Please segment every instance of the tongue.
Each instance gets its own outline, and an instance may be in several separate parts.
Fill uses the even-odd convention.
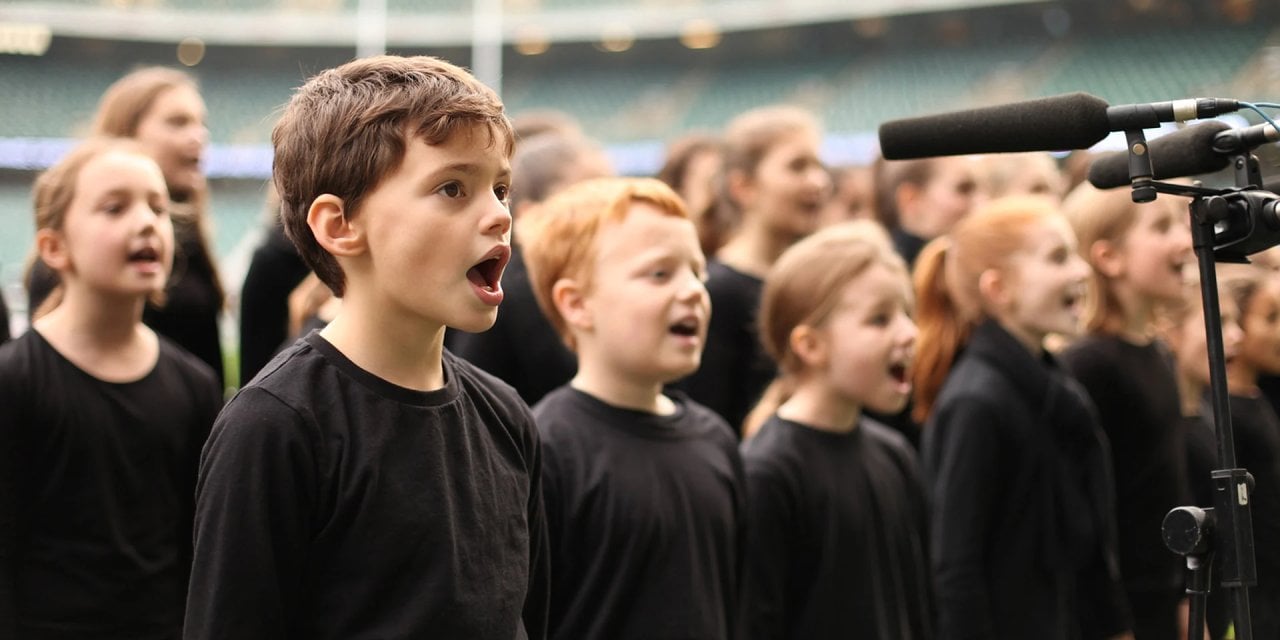
[[[483,289],[489,288],[489,283],[478,267],[472,267],[466,274],[469,281]]]

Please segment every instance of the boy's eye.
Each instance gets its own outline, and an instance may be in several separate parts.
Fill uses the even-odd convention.
[[[455,182],[451,182],[442,186],[439,190],[439,192],[447,197],[452,198],[460,197],[462,194],[461,184]]]
[[[494,187],[494,194],[499,200],[505,203],[509,202],[510,196],[510,188],[506,185],[499,185]]]

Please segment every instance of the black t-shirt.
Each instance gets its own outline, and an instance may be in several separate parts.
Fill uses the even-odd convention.
[[[274,358],[251,384],[242,389],[219,416],[201,460],[196,510],[195,554],[185,638],[289,639],[416,638],[519,640],[544,637],[547,589],[545,524],[540,497],[541,453],[530,413],[511,388],[447,353],[444,357],[445,387],[427,393],[397,386],[359,368],[319,335],[312,332]]]
[[[270,225],[262,243],[253,253],[240,294],[240,385],[247,384],[276,353],[286,346],[289,319],[288,300],[290,294],[306,277],[310,271],[294,246],[279,223]]]
[[[708,262],[708,278],[706,286],[713,306],[700,368],[694,373],[672,385],[684,391],[693,399],[721,415],[738,435],[746,417],[776,374],[776,365],[765,351],[759,338],[757,318],[764,280],[736,270],[717,260]]]
[[[0,478],[0,638],[175,638],[180,634],[190,564],[193,499],[199,453],[221,404],[221,389],[209,368],[162,337],[158,359],[152,371],[134,382],[114,383],[98,380],[62,356],[37,331],[30,331],[0,348]]]
[[[825,432],[774,416],[742,447],[751,504],[747,562],[749,588],[743,605],[745,635],[750,638],[803,640],[877,638],[921,639],[933,637],[933,610],[928,559],[924,488],[915,454],[901,435],[865,418],[853,432],[842,434]]]
[[[1253,475],[1255,482],[1251,506],[1259,584],[1272,587],[1276,595],[1280,593],[1280,548],[1280,485],[1280,420],[1264,395],[1245,396],[1232,394],[1230,398],[1231,415],[1237,465]],[[1272,602],[1273,607],[1280,603]]]
[[[718,416],[678,394],[673,396],[679,408],[673,416],[661,416],[614,407],[567,385],[547,395],[534,411],[544,448],[544,494],[553,559],[550,637],[565,640],[599,640],[730,639],[735,634],[745,490],[736,442]]]
[[[1090,336],[1080,339],[1062,354],[1063,365],[1077,378],[1092,398],[1111,447],[1115,478],[1120,568],[1129,591],[1183,591],[1182,560],[1163,545],[1162,520],[1171,509],[1188,504],[1191,500],[1184,435],[1177,383],[1169,354],[1158,341],[1139,346],[1113,336]]]
[[[481,333],[470,333],[449,329],[446,335],[446,345],[453,353],[513,386],[528,405],[533,406],[546,394],[569,381],[577,371],[577,357],[569,350],[546,318],[536,300],[518,245],[513,245],[511,259],[502,277],[503,300],[493,327]]]

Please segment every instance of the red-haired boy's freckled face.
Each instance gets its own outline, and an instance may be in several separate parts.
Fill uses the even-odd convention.
[[[77,176],[74,196],[66,214],[62,232],[70,262],[62,271],[70,286],[84,285],[98,292],[131,297],[142,297],[163,290],[173,259],[173,231],[168,211],[169,201],[161,171],[150,158],[138,154],[112,151],[105,153],[87,162]]]
[[[597,363],[596,369],[630,384],[663,384],[683,377],[698,369],[711,310],[705,286],[705,263],[694,226],[690,220],[672,216],[647,203],[634,203],[623,221],[603,225],[597,237],[597,256],[591,289],[585,296],[592,320],[590,335],[579,341],[579,356]]]
[[[474,332],[492,327],[502,298],[501,276],[509,257],[511,217],[506,204],[511,172],[508,160],[499,144],[485,144],[489,139],[485,131],[475,128],[460,131],[440,145],[429,145],[415,137],[407,141],[405,155],[399,167],[368,193],[352,220],[366,231],[368,275],[362,283],[349,276],[349,286],[372,288],[374,300],[392,314],[413,316],[422,321]]]
[[[167,183],[174,192],[190,192],[203,185],[204,177],[201,167],[201,161],[210,136],[205,124],[206,108],[201,96],[194,88],[186,86],[176,86],[159,93],[150,107],[139,121],[136,137],[148,150],[162,170]]]
[[[841,301],[820,330],[827,347],[822,378],[835,396],[863,408],[885,413],[894,413],[904,408],[911,390],[910,375],[917,329],[909,314],[909,287],[904,273],[876,263],[847,284],[841,293]]]

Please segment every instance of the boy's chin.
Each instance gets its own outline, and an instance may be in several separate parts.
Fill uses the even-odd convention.
[[[481,333],[492,328],[496,321],[496,310],[482,318],[469,319],[468,321],[451,324],[448,327],[461,331],[469,333]]]

